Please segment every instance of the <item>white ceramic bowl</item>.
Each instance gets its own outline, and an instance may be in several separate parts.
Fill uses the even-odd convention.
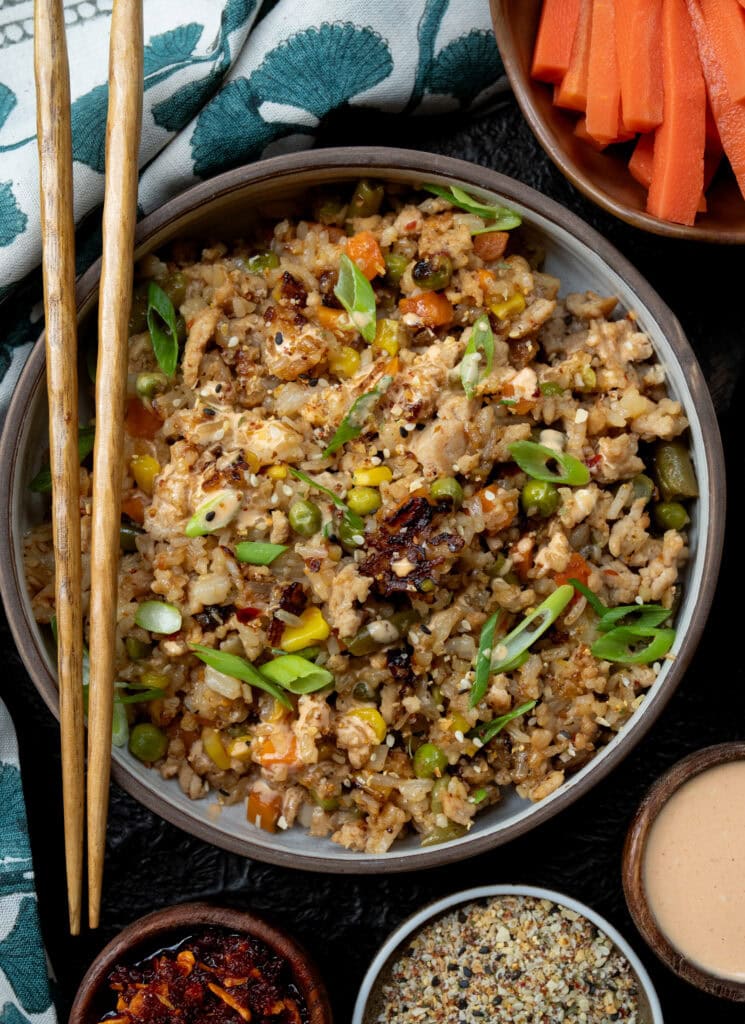
[[[693,457],[702,495],[692,510],[691,551],[685,590],[676,623],[675,660],[667,661],[639,710],[605,748],[545,800],[533,805],[509,791],[502,802],[481,815],[468,835],[442,846],[422,848],[414,835],[396,843],[387,855],[351,852],[326,839],[310,838],[301,827],[271,835],[248,823],[242,805],[224,808],[216,817],[212,800],[190,801],[174,780],[166,781],[123,750],[114,750],[113,773],[115,780],[151,810],[211,843],[257,859],[316,871],[372,873],[408,870],[459,860],[506,842],[553,816],[602,779],[645,735],[676,688],[701,636],[714,592],[722,549],[724,522],[724,474],[722,450],[715,414],[701,370],[677,320],[649,285],[615,249],[586,224],[554,202],[518,182],[469,163],[405,150],[337,149],[279,157],[227,173],[194,188],[144,219],[137,228],[136,258],[156,250],[179,236],[235,237],[248,228],[258,211],[273,217],[306,190],[324,184],[355,181],[362,175],[411,184],[459,183],[484,200],[502,202],[519,211],[545,248],[545,269],[561,279],[563,292],[588,289],[619,296],[621,309],[634,309],[666,370],[670,392],[682,402],[690,422]],[[43,338],[32,352],[16,388],[0,444],[0,584],[14,638],[33,681],[53,713],[58,714],[54,651],[50,634],[35,623],[25,585],[22,555],[23,534],[46,513],[46,503],[28,491],[28,483],[41,466],[48,443]],[[80,280],[77,294],[82,334],[94,330],[100,265],[96,264]]]
[[[433,919],[456,907],[478,899],[509,895],[545,899],[576,912],[590,921],[608,937],[630,963],[639,985],[641,1012],[638,1024],[664,1024],[662,1012],[654,986],[640,959],[622,935],[608,922],[591,908],[564,894],[538,887],[515,885],[489,885],[466,890],[453,894],[423,908],[405,921],[387,939],[375,957],[363,981],[353,1013],[352,1024],[374,1024],[377,1016],[374,1009],[378,981],[386,968],[409,937]]]

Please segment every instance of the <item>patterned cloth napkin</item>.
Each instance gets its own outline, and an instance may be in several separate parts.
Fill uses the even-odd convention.
[[[139,202],[143,214],[198,180],[261,157],[311,146],[323,118],[346,105],[408,116],[462,110],[488,101],[505,83],[485,0],[246,0],[145,0],[144,105]],[[33,0],[0,0],[0,426],[22,364],[41,329],[40,235],[33,71]],[[39,930],[16,741],[9,715],[0,701],[0,1024],[47,1024],[54,1021]],[[112,0],[64,0],[70,57],[76,222],[101,208],[107,102],[108,26]],[[99,216],[93,216],[78,234],[78,268],[80,272],[100,254]]]

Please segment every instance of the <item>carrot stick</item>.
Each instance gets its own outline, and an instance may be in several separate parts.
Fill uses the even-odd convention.
[[[661,23],[662,0],[616,0],[616,18],[617,50],[621,89],[622,120],[626,129],[643,133],[650,131],[662,122],[663,104],[660,27]]]
[[[532,73],[534,78],[551,83],[559,83],[569,67],[573,42],[577,26],[580,8],[580,0],[545,0],[543,7],[535,46]]]
[[[663,0],[662,27],[663,78],[664,98],[663,120],[655,135],[652,173],[647,202],[647,211],[660,219],[688,225],[693,225],[703,189],[706,93],[694,32],[684,0]]]
[[[620,79],[616,49],[615,12],[615,0],[595,0],[592,10],[592,23],[588,75],[586,119],[587,132],[599,142],[608,143],[618,136],[620,116]]]
[[[629,170],[633,178],[644,187],[648,189],[651,181],[654,144],[654,134],[645,134],[640,136],[628,164]]]
[[[706,82],[709,99],[723,147],[737,180],[741,192],[745,198],[745,105],[734,103],[730,98],[725,76],[717,57],[713,42],[699,5],[698,0],[687,0],[688,9],[698,45],[698,51]]]
[[[745,102],[745,13],[737,0],[701,0],[701,10],[711,39],[726,80],[730,99],[734,102]]]
[[[617,138],[604,142],[599,142],[587,133],[586,122],[586,118],[583,117],[578,120],[574,129],[574,135],[589,145],[597,151],[602,152],[609,144],[624,142],[633,138],[633,133],[621,130]]]
[[[581,6],[568,69],[554,95],[554,105],[573,110],[585,111],[587,102],[587,87],[592,15],[592,0],[581,0]]]

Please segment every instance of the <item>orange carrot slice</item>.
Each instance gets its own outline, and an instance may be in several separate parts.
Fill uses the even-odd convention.
[[[551,83],[559,83],[569,67],[573,43],[578,21],[581,0],[545,0],[543,7],[535,46],[532,73],[534,78]]]
[[[661,22],[662,0],[616,0],[616,21],[617,51],[621,89],[622,120],[626,129],[641,132],[649,132],[661,123],[663,111],[662,68],[661,63]]]
[[[654,144],[654,134],[645,134],[640,136],[628,164],[629,170],[633,178],[644,187],[648,189],[651,181]]]
[[[701,10],[698,0],[687,0],[688,10],[694,30],[701,64],[705,78],[709,99],[723,148],[732,168],[744,198],[745,196],[745,105],[733,102],[730,97],[724,72],[718,59],[714,44]]]
[[[588,75],[586,118],[587,133],[599,142],[607,144],[618,136],[620,117],[620,80],[616,48],[615,9],[615,0],[595,0],[592,10],[592,23]]]
[[[734,102],[745,102],[745,13],[737,0],[702,0],[700,5],[703,16],[726,81],[730,99]]]
[[[574,110],[585,111],[587,102],[587,90],[592,18],[592,0],[582,0],[568,69],[554,95],[554,103],[560,107]]]
[[[647,203],[648,212],[659,219],[693,225],[703,190],[706,93],[694,32],[685,4],[682,0],[663,0],[662,35],[664,106],[662,123],[655,134],[652,174]]]

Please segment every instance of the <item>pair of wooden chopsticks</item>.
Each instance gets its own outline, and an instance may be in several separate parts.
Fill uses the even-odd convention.
[[[87,799],[88,825],[88,906],[90,927],[99,925],[110,773],[124,409],[126,393],[128,329],[131,298],[143,79],[142,0],[114,0],[111,24],[109,67],[109,99],[105,155],[106,177],[103,216],[103,254],[100,289],[91,545],[90,656]],[[80,932],[82,895],[84,798],[85,794],[82,664],[81,558],[79,493],[77,349],[70,87],[62,0],[35,0],[35,64],[41,208],[54,549],[56,565],[56,601],[66,867],[70,929],[74,935]]]

